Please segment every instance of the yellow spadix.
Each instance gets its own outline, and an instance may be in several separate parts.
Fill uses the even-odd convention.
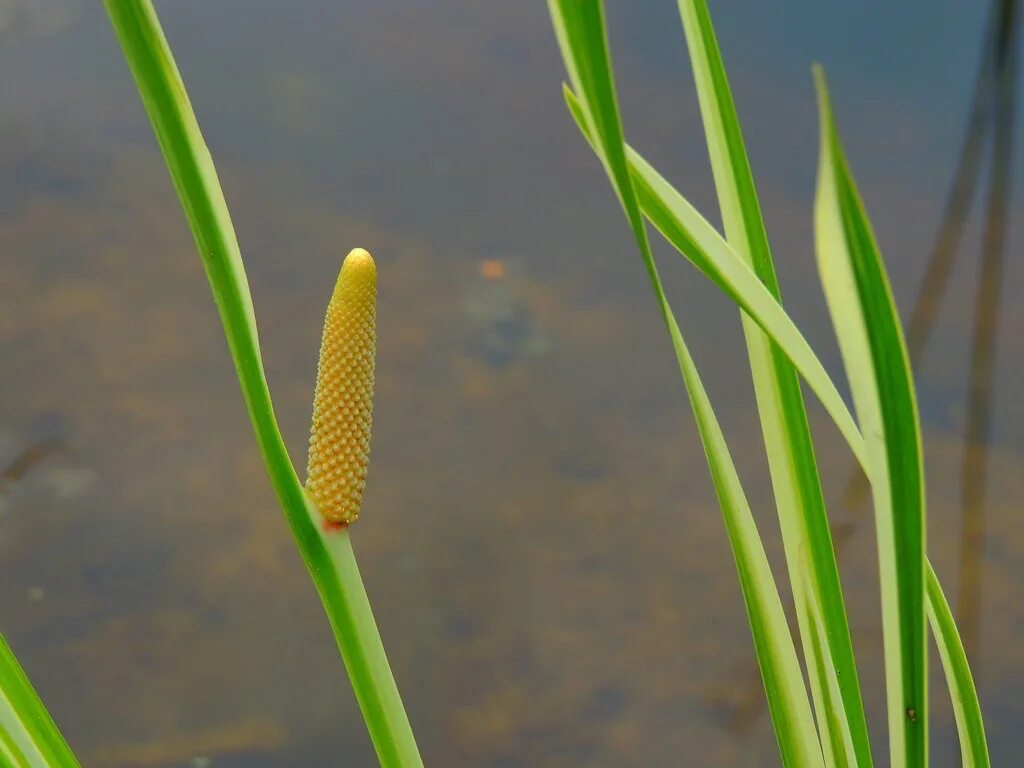
[[[373,259],[367,251],[358,248],[351,251],[344,261],[325,317],[316,384],[308,460],[306,488],[328,521],[347,525],[358,519],[367,473],[371,434],[375,360],[376,270]]]

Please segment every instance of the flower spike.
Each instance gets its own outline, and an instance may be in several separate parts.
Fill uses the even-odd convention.
[[[344,261],[325,318],[316,384],[308,460],[306,488],[328,522],[349,525],[358,518],[366,479],[370,446],[374,381],[376,293],[376,267],[368,251],[358,248],[351,251]]]

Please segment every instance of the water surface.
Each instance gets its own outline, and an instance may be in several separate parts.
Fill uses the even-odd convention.
[[[375,253],[380,273],[378,383],[372,466],[363,516],[352,534],[386,646],[428,764],[486,766],[776,766],[778,760],[755,669],[734,568],[672,353],[613,194],[564,110],[559,89],[563,74],[543,4],[436,0],[302,4],[183,0],[159,8],[225,188],[246,259],[275,406],[295,460],[303,465],[322,313],[343,255],[357,244]],[[132,83],[100,6],[84,2],[0,1],[0,393],[0,626],[86,766],[370,766],[371,748],[325,621],[261,465],[200,263]],[[938,233],[972,100],[985,31],[984,5],[946,1],[922,13],[877,2],[824,10],[733,1],[713,8],[748,140],[788,307],[832,372],[842,372],[814,271],[811,224],[816,133],[809,64],[818,59],[829,69],[841,129],[892,275],[898,302],[909,317]],[[1024,560],[1024,412],[1015,393],[1021,375],[1020,202],[1009,196],[1001,310],[984,320],[995,362],[987,390],[988,428],[964,442],[976,408],[969,386],[988,171],[983,169],[948,289],[916,368],[927,448],[931,554],[951,599],[966,617],[995,763],[1009,765],[1022,746]],[[608,3],[628,136],[716,222],[718,217],[675,3]],[[736,311],[690,267],[658,245],[671,293],[726,430],[775,564],[781,554]],[[879,612],[870,513],[844,501],[852,461],[817,405],[811,406],[874,736],[884,746]],[[955,764],[955,734],[935,662],[935,764]],[[984,528],[961,537],[965,455],[982,468],[968,518]],[[1021,162],[1005,160],[1012,181]]]

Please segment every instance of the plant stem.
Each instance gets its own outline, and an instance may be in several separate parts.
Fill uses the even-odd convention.
[[[423,765],[378,632],[356,563],[348,530],[320,530],[322,518],[299,481],[276,420],[262,362],[252,302],[238,243],[216,172],[154,8],[149,0],[105,0],[106,8],[130,66],[194,236],[219,312],[257,440],[280,504],[323,603],[382,767],[413,768]]]

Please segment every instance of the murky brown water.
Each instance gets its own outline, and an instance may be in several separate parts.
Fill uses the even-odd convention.
[[[777,765],[731,559],[681,385],[640,265],[606,182],[564,112],[558,88],[562,73],[542,4],[440,1],[291,5],[187,0],[159,7],[221,175],[246,257],[275,405],[298,464],[303,458],[322,315],[342,255],[357,244],[376,254],[380,271],[377,425],[364,515],[353,535],[385,642],[428,765],[494,766]],[[203,272],[125,66],[99,6],[84,2],[0,0],[0,468],[10,465],[0,486],[0,626],[86,766],[240,766],[372,765],[372,751],[320,608],[274,500],[252,437]],[[788,305],[833,371],[839,362],[814,274],[810,229],[816,135],[808,63],[819,57],[830,70],[844,136],[908,316],[935,240],[971,100],[985,12],[948,1],[926,19],[888,6],[809,12],[734,2],[716,15],[766,207]],[[983,217],[973,216],[918,374],[927,446],[931,553],[952,600],[967,614],[994,760],[1008,766],[1019,750],[1024,676],[1024,411],[1016,394],[1022,349],[1019,202],[1011,199],[1001,311],[981,324],[997,329],[988,429],[965,450],[962,433],[979,418],[967,386]],[[715,208],[675,5],[608,3],[629,133],[706,212]],[[666,273],[766,534],[774,518],[735,310],[693,271],[662,250]],[[842,566],[874,733],[885,744],[873,529],[865,513],[840,505],[851,462],[820,410],[812,410],[834,518],[844,532]],[[984,457],[985,496],[970,496],[985,530],[960,537],[963,456]],[[935,765],[953,765],[955,737],[940,675],[933,678]]]

